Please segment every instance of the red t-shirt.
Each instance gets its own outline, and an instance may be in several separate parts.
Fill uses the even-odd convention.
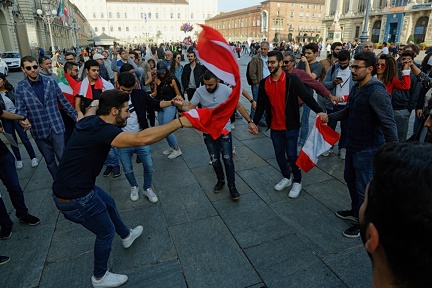
[[[271,106],[271,114],[272,120],[270,124],[270,129],[277,130],[286,130],[285,101],[286,103],[286,76],[284,71],[276,82],[271,76],[267,77],[265,83],[265,91],[269,99]]]

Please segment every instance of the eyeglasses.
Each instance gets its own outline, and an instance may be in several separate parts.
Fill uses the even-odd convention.
[[[369,66],[361,66],[355,65],[351,65],[351,69],[353,70],[357,70],[361,68],[365,68]]]
[[[386,65],[385,64],[381,64],[377,63],[376,66],[376,68],[385,69],[386,67]]]
[[[271,61],[269,61],[265,62],[269,65],[270,64],[274,64],[278,62],[274,60]]]
[[[33,69],[36,70],[38,69],[38,66],[36,65],[32,65],[34,66],[24,66],[25,69],[29,71]]]
[[[285,64],[288,64],[293,61],[286,60],[282,62]]]

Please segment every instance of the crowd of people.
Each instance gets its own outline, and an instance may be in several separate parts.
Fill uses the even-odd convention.
[[[14,87],[0,73],[0,113],[5,131],[13,136],[16,143],[17,132],[29,155],[32,167],[39,165],[26,131],[30,131],[53,179],[53,199],[56,206],[66,219],[82,225],[96,235],[92,287],[118,287],[127,281],[127,276],[108,272],[108,259],[115,234],[120,236],[124,248],[130,247],[143,231],[142,225],[131,229],[123,223],[112,197],[94,183],[105,165],[103,177],[120,177],[123,171],[130,186],[130,201],[138,201],[140,188],[134,172],[132,158],[135,153],[137,163],[142,163],[144,176],[143,195],[152,203],[158,202],[157,193],[152,189],[153,166],[151,144],[166,139],[168,146],[162,153],[172,160],[183,154],[174,132],[178,129],[191,126],[189,120],[177,113],[200,107],[214,109],[227,100],[232,90],[199,61],[192,45],[186,52],[187,64],[182,65],[183,45],[162,45],[148,47],[151,54],[146,61],[146,47],[125,48],[97,51],[87,50],[87,56],[66,52],[62,63],[59,52],[51,58],[41,54],[38,60],[31,55],[21,58],[21,68],[26,77]],[[309,118],[311,110],[334,130],[339,123],[341,134],[337,149],[338,157],[345,162],[344,176],[351,199],[350,209],[335,212],[336,216],[353,224],[342,235],[351,238],[362,237],[366,249],[374,260],[387,261],[391,272],[401,271],[390,263],[399,259],[382,259],[381,248],[387,253],[393,233],[382,225],[393,225],[389,216],[382,212],[388,197],[407,197],[413,208],[432,203],[432,197],[424,193],[432,188],[430,180],[421,176],[430,174],[431,156],[420,164],[406,155],[422,155],[419,150],[432,155],[429,144],[409,144],[408,141],[432,143],[432,60],[430,52],[419,66],[414,60],[420,52],[415,44],[401,45],[396,54],[390,55],[388,49],[375,56],[372,42],[364,43],[362,50],[354,54],[353,48],[338,42],[331,43],[328,56],[321,61],[317,60],[322,48],[316,42],[303,45],[300,57],[290,46],[274,45],[264,41],[249,46],[239,43],[231,45],[239,58],[241,52],[252,55],[246,77],[251,86],[252,96],[243,90],[243,94],[251,104],[250,115],[239,101],[236,109],[247,122],[250,134],[258,134],[258,125],[269,129],[276,160],[283,178],[273,187],[277,192],[291,186],[288,198],[297,198],[302,190],[302,173],[296,162],[309,134]],[[236,117],[234,112],[220,136],[215,139],[205,132],[203,136],[217,180],[213,190],[215,194],[222,191],[226,181],[231,199],[237,201],[241,196],[235,184],[234,150],[231,131]],[[12,146],[13,155],[0,140],[1,179],[6,187],[20,222],[38,226],[40,220],[28,212],[16,171],[24,166],[18,147]],[[389,172],[385,165],[404,165],[413,169],[408,173],[422,185],[407,188],[420,195],[423,202],[405,192],[401,167]],[[13,223],[0,196],[0,239],[8,239],[12,234]],[[430,211],[420,211],[426,217],[424,234],[432,234]],[[408,135],[409,117],[415,111],[414,134]],[[321,155],[325,157],[337,152],[335,146]],[[0,264],[6,263],[10,258],[1,255]],[[414,278],[410,275],[400,280],[409,283]],[[374,268],[374,277],[383,272]],[[401,219],[405,214],[397,214],[393,219]],[[402,181],[400,187],[393,180]],[[58,71],[53,72],[53,61]],[[403,204],[392,201],[395,206]]]

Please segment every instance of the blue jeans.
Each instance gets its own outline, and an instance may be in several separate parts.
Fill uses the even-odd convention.
[[[108,269],[108,261],[114,236],[116,232],[122,239],[126,238],[130,234],[130,230],[123,222],[118,212],[114,199],[107,193],[98,186],[94,186],[93,190],[84,197],[73,199],[68,202],[63,201],[54,196],[54,201],[57,207],[67,220],[80,224],[90,231],[94,233],[96,237],[94,248],[94,270],[93,275],[97,278],[102,277]]]
[[[158,111],[158,120],[160,125],[166,124],[167,123],[175,119],[176,111],[177,111],[176,107],[172,106],[168,106],[170,107],[163,108],[162,110]],[[177,148],[179,145],[174,134],[172,133],[166,137],[166,139],[168,143],[171,148]]]
[[[17,120],[11,120],[3,119],[2,121],[5,132],[11,134],[14,140],[18,143],[16,135],[17,132],[19,136],[29,155],[30,159],[36,158],[35,152],[25,130],[20,126]],[[20,161],[21,160],[22,160],[19,148],[15,146],[11,145],[11,148],[15,156],[16,160]]]
[[[339,149],[344,148],[346,147],[347,139],[347,120],[342,120],[340,121],[341,133],[340,138],[338,146]],[[333,110],[327,110],[329,115],[332,113],[338,112],[339,111],[345,109],[346,106],[344,105],[337,105],[333,107]],[[332,128],[334,130],[336,130],[337,122],[338,121],[330,120],[329,118],[328,126]]]
[[[259,85],[251,85],[252,94],[253,98],[253,99],[256,103],[258,99]],[[250,115],[251,119],[253,119],[255,114],[255,110],[251,108],[251,112]],[[260,123],[265,123],[265,112],[259,122]]]
[[[275,152],[276,159],[279,167],[284,178],[290,179],[290,172],[288,166],[288,161],[290,162],[291,168],[293,174],[294,182],[301,183],[301,170],[295,163],[297,159],[297,141],[299,133],[298,129],[293,130],[271,130],[271,137],[273,144]]]
[[[220,157],[222,152],[222,157],[224,164],[226,173],[226,177],[228,182],[228,187],[231,188],[235,187],[235,171],[234,164],[232,156],[232,137],[231,132],[226,136],[221,136],[214,141],[209,134],[203,134],[205,143],[212,162],[212,165],[215,171],[218,181],[223,181],[225,179]]]
[[[47,139],[35,139],[38,148],[44,158],[47,165],[49,171],[53,179],[54,179],[57,172],[58,168],[56,160],[58,161],[62,158],[64,151],[64,133],[58,134],[57,135],[52,129],[49,136]]]
[[[303,111],[301,119],[301,125],[300,136],[298,144],[304,146],[305,143],[308,136],[309,128],[309,118],[311,109],[304,103],[303,103],[302,107]]]
[[[152,175],[153,169],[152,156],[151,152],[150,145],[146,145],[144,146],[140,146],[124,148],[117,148],[118,154],[123,167],[123,170],[128,181],[130,185],[138,187],[138,184],[134,174],[132,162],[132,156],[135,152],[140,159],[141,159],[143,167],[144,179],[144,187],[143,185],[144,190],[151,188],[152,184]]]
[[[119,166],[119,158],[117,152],[117,148],[115,147],[111,147],[106,159],[105,160],[104,165],[107,166],[116,167],[114,166]]]
[[[351,208],[357,218],[358,216],[360,207],[364,201],[365,195],[365,191],[366,187],[371,180],[373,175],[373,160],[374,156],[378,149],[375,147],[371,147],[358,152],[353,152],[348,149],[346,152],[344,178],[347,184],[349,191],[351,199]]]
[[[26,215],[28,212],[24,199],[23,191],[20,185],[18,175],[15,166],[15,159],[13,155],[9,152],[5,155],[0,157],[0,179],[3,183],[7,190],[9,194],[12,204],[16,211],[16,217],[20,218]]]

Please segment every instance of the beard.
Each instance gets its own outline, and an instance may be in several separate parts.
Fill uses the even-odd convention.
[[[127,124],[127,119],[128,118],[124,119],[120,116],[120,114],[116,116],[115,121],[116,121],[115,126],[120,128],[124,128]]]
[[[274,70],[269,73],[274,74],[278,72],[281,67],[279,66],[278,66],[273,69]]]
[[[333,52],[332,53],[333,57],[336,58],[337,58],[338,54],[339,53]]]

